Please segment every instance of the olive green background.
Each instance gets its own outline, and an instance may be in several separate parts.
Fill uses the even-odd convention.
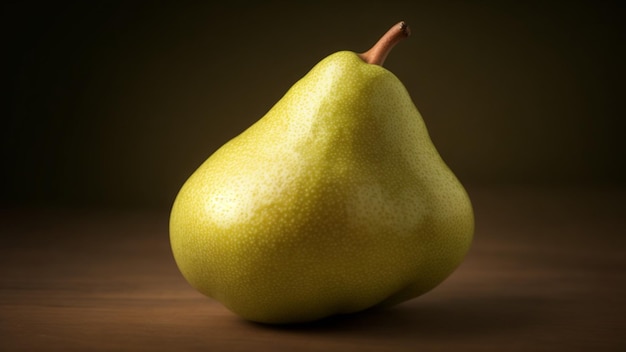
[[[211,5],[201,1],[193,2],[58,1],[46,3],[25,1],[2,5],[3,81],[8,88],[3,106],[1,199],[4,206],[135,207],[168,208],[185,179],[217,148],[263,116],[288,88],[321,59],[338,50],[366,51],[395,21],[406,20],[412,28],[413,36],[396,47],[385,64],[406,86],[425,119],[434,142],[448,164],[467,187],[520,184],[541,187],[623,186],[626,177],[622,99],[624,30],[618,1],[526,2],[500,1],[426,1],[304,2],[298,5],[273,1]]]

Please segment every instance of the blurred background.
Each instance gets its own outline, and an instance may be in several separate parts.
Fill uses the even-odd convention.
[[[169,209],[182,183],[215,150],[259,119],[292,85],[325,56],[340,50],[366,51],[392,24],[404,19],[412,28],[413,37],[397,46],[384,65],[404,82],[425,120],[433,140],[446,162],[468,188],[495,185],[530,185],[534,187],[597,187],[623,186],[626,179],[623,100],[624,26],[619,1],[416,1],[306,2],[296,5],[284,2],[128,1],[59,1],[48,2],[10,1],[2,3],[3,82],[8,89],[2,109],[2,159],[1,206],[31,206],[145,208]]]

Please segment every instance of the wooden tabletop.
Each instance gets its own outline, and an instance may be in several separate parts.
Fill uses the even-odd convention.
[[[469,188],[475,207],[477,226],[475,241],[466,260],[457,271],[440,286],[423,296],[390,309],[330,319],[306,325],[275,327],[245,322],[214,301],[199,294],[186,283],[176,268],[169,248],[167,211],[111,211],[43,209],[3,209],[1,215],[0,282],[0,351],[9,351],[410,351],[626,351],[626,213],[625,209],[626,191],[614,189],[530,189],[502,188]]]

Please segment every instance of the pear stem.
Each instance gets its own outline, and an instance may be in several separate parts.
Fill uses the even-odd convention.
[[[367,63],[382,66],[387,56],[393,47],[398,43],[409,36],[411,32],[409,27],[403,20],[389,29],[378,41],[372,48],[365,52],[357,55]]]

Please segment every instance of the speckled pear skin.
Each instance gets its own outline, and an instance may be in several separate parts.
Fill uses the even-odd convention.
[[[200,292],[217,300],[244,319],[266,323],[290,323],[311,321],[337,314],[357,312],[371,307],[391,305],[419,296],[437,286],[459,265],[470,246],[474,229],[474,219],[470,201],[463,187],[442,160],[431,142],[423,120],[402,83],[384,67],[366,63],[354,53],[346,51],[333,54],[323,60],[289,90],[283,98],[258,122],[219,149],[195,171],[180,190],[172,209],[170,223],[170,238],[175,261],[187,281]]]

